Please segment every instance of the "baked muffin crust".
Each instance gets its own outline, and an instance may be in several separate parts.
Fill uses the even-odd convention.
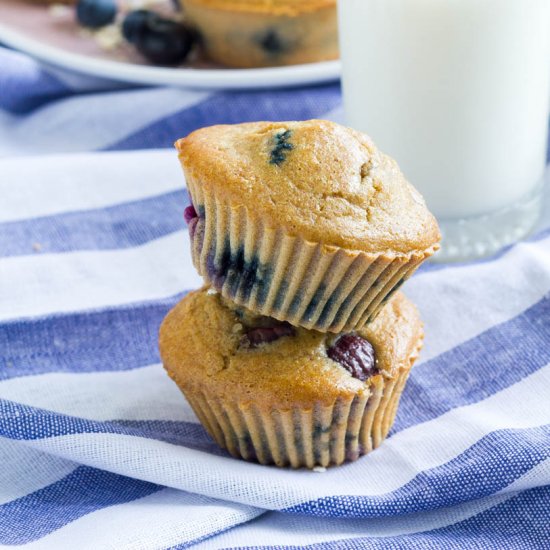
[[[437,223],[427,209],[423,198],[406,180],[395,161],[378,150],[370,138],[349,128],[325,120],[312,120],[301,122],[261,122],[203,128],[175,142],[189,184],[201,187],[204,192],[213,192],[235,210],[245,208],[247,216],[269,226],[282,227],[287,234],[299,236],[306,240],[363,252],[401,254],[423,251],[437,244],[440,239]],[[284,134],[287,148],[277,149]]]
[[[207,386],[210,394],[222,399],[237,400],[244,404],[250,401],[260,401],[264,407],[272,406],[281,409],[320,403],[330,405],[338,399],[352,399],[356,396],[369,395],[371,384],[378,378],[393,379],[404,369],[408,369],[418,353],[423,337],[422,325],[416,307],[400,292],[396,293],[373,322],[355,333],[370,342],[374,348],[379,373],[364,382],[355,378],[342,366],[328,357],[327,350],[336,337],[332,335],[296,328],[293,336],[284,336],[273,342],[250,348],[242,345],[242,338],[247,325],[254,322],[254,316],[240,314],[236,309],[229,308],[219,294],[210,292],[204,288],[187,295],[165,318],[160,331],[160,350],[165,367],[179,387],[192,389]]]

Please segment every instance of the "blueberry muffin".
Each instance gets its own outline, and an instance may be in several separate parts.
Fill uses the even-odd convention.
[[[356,332],[333,335],[293,327],[286,323],[248,313],[229,304],[216,291],[204,289],[189,294],[167,315],[160,329],[160,350],[165,369],[185,395],[203,425],[220,446],[226,448],[233,456],[278,466],[307,467],[337,465],[348,460],[354,460],[381,444],[393,422],[402,390],[422,344],[423,331],[416,307],[401,293],[396,293],[373,323]]]
[[[437,224],[419,193],[407,182],[394,161],[379,151],[368,137],[353,130],[328,121],[312,120],[301,122],[263,122],[202,128],[176,143],[193,204],[185,213],[189,223],[194,265],[206,281],[229,300],[254,312],[309,329],[338,333],[358,329],[374,318],[387,299],[439,246],[440,235]]]
[[[336,0],[181,0],[185,11],[186,22],[194,26],[199,32],[205,54],[214,61],[228,66],[245,68],[297,64],[338,58],[338,40],[337,33]]]

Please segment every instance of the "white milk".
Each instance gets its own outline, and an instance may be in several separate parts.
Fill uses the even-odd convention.
[[[550,0],[339,0],[340,34],[343,69],[344,100],[348,124],[369,134],[383,151],[396,158],[406,176],[422,193],[432,211],[440,218],[461,218],[494,211],[518,201],[535,188],[543,174],[546,158],[550,80]]]

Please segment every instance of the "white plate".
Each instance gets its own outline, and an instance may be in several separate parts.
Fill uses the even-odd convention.
[[[157,67],[145,64],[129,52],[126,59],[116,60],[113,54],[100,50],[90,36],[85,36],[71,20],[54,20],[44,5],[27,4],[18,0],[0,0],[2,15],[0,25],[0,42],[52,65],[77,72],[118,81],[149,85],[168,85],[194,88],[223,89],[277,87],[319,83],[337,80],[340,74],[340,61],[331,61],[291,66],[251,69],[201,68],[188,67],[174,68]]]

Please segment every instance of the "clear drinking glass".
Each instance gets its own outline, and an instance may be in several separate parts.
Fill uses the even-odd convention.
[[[406,176],[421,192],[441,225],[443,241],[438,260],[460,260],[487,255],[528,234],[540,214],[542,183],[546,165],[550,85],[550,0],[338,0],[340,43],[343,68],[343,92],[347,123],[371,136],[378,146],[397,160]]]

